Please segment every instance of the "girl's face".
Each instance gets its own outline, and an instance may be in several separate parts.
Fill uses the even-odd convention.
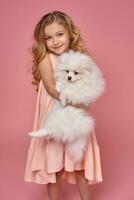
[[[49,51],[58,55],[62,54],[64,52],[69,50],[69,43],[70,41],[68,32],[63,25],[56,22],[54,22],[51,24],[46,26],[44,29],[45,36],[46,46]]]

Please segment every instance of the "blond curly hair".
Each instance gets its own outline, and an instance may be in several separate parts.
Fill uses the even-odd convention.
[[[75,26],[71,18],[66,14],[62,12],[58,11],[54,11],[52,12],[47,14],[42,17],[35,27],[34,34],[34,43],[32,47],[33,61],[32,71],[33,79],[32,84],[36,85],[37,86],[36,91],[38,91],[39,85],[39,83],[41,79],[41,75],[39,69],[39,64],[44,58],[46,54],[47,50],[46,43],[45,45],[44,29],[46,26],[55,22],[62,24],[67,31],[68,31],[69,35],[70,42],[69,49],[73,49],[73,50],[82,52],[88,54],[90,54],[89,53],[80,34],[79,28]]]

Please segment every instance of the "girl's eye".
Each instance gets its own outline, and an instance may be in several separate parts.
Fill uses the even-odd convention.
[[[66,70],[67,73],[69,73],[69,70]]]
[[[62,36],[63,34],[64,33],[59,33],[58,36]]]
[[[52,37],[48,37],[44,39],[49,40],[52,39],[50,38]]]
[[[79,73],[75,71],[74,70],[74,74],[77,75]]]

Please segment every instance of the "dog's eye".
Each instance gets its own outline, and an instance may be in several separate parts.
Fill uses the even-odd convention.
[[[76,71],[74,71],[74,74],[77,75],[79,73]]]
[[[67,73],[69,73],[69,70],[66,70]]]

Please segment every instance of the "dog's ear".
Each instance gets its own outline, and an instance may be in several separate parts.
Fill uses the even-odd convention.
[[[92,74],[92,71],[94,71],[90,68],[83,68],[83,70],[82,71],[88,74]]]
[[[91,73],[92,73],[93,70],[90,68],[85,68],[85,71],[87,71]]]

